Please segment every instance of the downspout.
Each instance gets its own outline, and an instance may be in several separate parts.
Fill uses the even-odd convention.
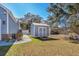
[[[7,34],[9,34],[9,19],[8,10],[7,13]]]
[[[1,39],[1,18],[0,20],[0,41]]]

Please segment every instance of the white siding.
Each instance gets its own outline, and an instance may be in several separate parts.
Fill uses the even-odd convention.
[[[6,24],[7,20],[6,21],[7,18],[5,13],[7,12],[2,8],[0,6],[0,13],[1,25],[1,34],[5,34],[7,31],[7,22]],[[3,21],[5,21],[5,24],[3,24]]]
[[[18,32],[17,31],[19,30],[19,24],[14,22],[10,15],[9,16],[9,32],[10,34],[14,34]]]
[[[7,11],[1,7],[0,8],[0,13],[1,25],[1,34],[7,34]],[[14,22],[15,18],[14,20],[10,15],[10,13],[8,18],[9,20],[9,33],[11,34],[15,34],[19,29],[19,24],[18,24]],[[5,22],[5,24],[2,23]]]
[[[49,26],[46,26],[42,25],[44,26],[36,25],[32,24],[31,27],[31,35],[34,37],[46,37],[50,35],[50,31]],[[43,31],[40,31],[40,29],[41,27],[42,29],[41,30]]]
[[[31,35],[34,36],[35,36],[35,31],[33,23],[31,26]]]

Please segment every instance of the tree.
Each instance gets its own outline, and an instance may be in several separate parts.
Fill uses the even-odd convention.
[[[36,23],[41,23],[42,17],[38,16],[40,15],[31,14],[33,13],[28,13],[24,15],[24,19],[26,20],[28,24],[28,28],[30,29],[30,27],[33,22]]]
[[[48,11],[50,14],[48,18],[48,22],[49,20],[53,26],[54,23],[56,23],[57,28],[58,27],[61,17],[63,17],[64,14],[67,18],[67,14],[64,10],[60,5],[61,4],[49,4]]]
[[[27,20],[32,21],[30,22],[40,23],[42,18],[43,17],[38,16],[40,15],[31,14],[33,13],[28,13],[24,15],[24,19]]]
[[[48,17],[48,21],[52,22],[52,26],[54,23],[60,22],[61,18],[64,16],[65,23],[64,21],[65,27],[66,27],[70,26],[67,24],[71,24],[70,25],[71,30],[72,28],[77,26],[76,25],[79,25],[78,20],[79,22],[79,15],[78,17],[79,11],[79,4],[78,3],[72,4],[74,3],[67,4],[69,3],[59,3],[55,4],[49,4],[48,11],[51,16]],[[79,27],[75,28],[77,29]]]
[[[67,6],[68,12],[68,13],[72,14],[71,15],[69,19],[69,23],[70,21],[71,30],[72,28],[74,32],[75,31],[77,34],[79,31],[76,30],[79,30],[78,27],[79,29],[78,24],[79,26],[79,15],[78,17],[79,11],[79,4],[77,3],[74,4],[71,4]]]
[[[29,29],[28,28],[28,24],[24,22],[21,22],[20,25],[23,30]]]
[[[30,32],[30,27],[33,22],[36,23],[41,23],[42,17],[38,16],[40,15],[31,14],[33,13],[28,13],[26,14],[25,14],[23,18],[19,18],[22,20],[21,24],[21,28],[24,29],[28,29]]]

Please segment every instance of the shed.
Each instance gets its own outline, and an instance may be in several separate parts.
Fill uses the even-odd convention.
[[[31,26],[31,35],[34,37],[48,37],[50,34],[50,28],[48,24],[36,23],[32,23]]]

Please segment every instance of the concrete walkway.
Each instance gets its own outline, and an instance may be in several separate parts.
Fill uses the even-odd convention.
[[[5,46],[18,44],[24,43],[32,41],[28,36],[29,35],[23,35],[23,39],[20,41],[10,42],[0,41],[0,46]]]

